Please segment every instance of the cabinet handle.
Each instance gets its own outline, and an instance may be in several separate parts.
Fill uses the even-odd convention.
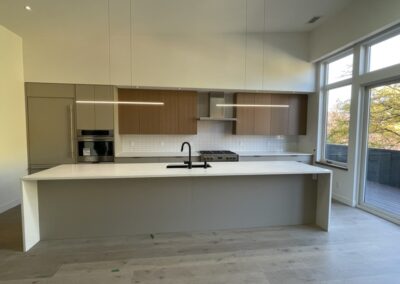
[[[74,141],[73,136],[74,138],[73,120],[73,106],[71,105],[69,105],[70,124],[70,142],[71,158],[74,159]]]

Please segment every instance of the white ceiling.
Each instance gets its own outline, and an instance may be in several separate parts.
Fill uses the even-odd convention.
[[[341,10],[353,0],[266,0],[266,26],[269,31],[277,31],[281,32],[294,31],[309,31],[322,23],[327,18]],[[314,16],[321,16],[320,20],[313,24],[306,23]]]
[[[238,5],[238,1],[236,0],[231,3],[237,5],[231,8],[241,7],[245,9],[247,1],[248,5],[257,5],[261,8],[265,3],[265,31],[270,32],[286,32],[309,31],[321,24],[326,19],[339,11],[353,0],[243,0],[243,5]],[[87,12],[88,22],[91,17],[99,17],[96,13],[96,4],[90,9],[88,5],[94,1],[80,1],[44,0],[0,0],[0,24],[8,27],[18,33],[19,32],[25,33],[29,27],[23,25],[38,24],[38,20],[45,26],[47,16],[52,23],[55,18],[61,17],[66,21],[69,17],[73,21],[76,11],[89,8]],[[177,7],[168,7],[168,10],[175,10],[178,14],[180,10],[186,13],[191,6],[193,10],[187,17],[195,16],[196,10],[205,10],[210,9],[210,2],[197,0],[195,5],[177,0],[171,1],[162,4],[176,5],[183,4],[182,10]],[[133,5],[139,6],[142,5],[141,1],[146,1],[148,6],[161,0],[132,0]],[[308,20],[315,16],[323,16],[318,22],[313,24],[307,24]],[[23,8],[28,3],[34,11],[28,12]],[[98,1],[100,7],[107,5],[107,0]],[[221,5],[226,5],[226,0],[212,0],[215,1],[221,1]],[[26,21],[26,17],[30,17],[33,22]],[[164,6],[158,4],[153,7],[157,7]],[[203,20],[206,26],[207,18]],[[120,0],[109,0],[112,1],[122,1]],[[260,10],[255,12],[260,14]],[[31,12],[31,16],[26,14]],[[158,13],[163,12],[159,10]]]

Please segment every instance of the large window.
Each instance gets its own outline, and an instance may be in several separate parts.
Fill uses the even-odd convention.
[[[368,99],[368,113],[367,120],[365,124],[366,138],[366,153],[365,166],[363,203],[374,208],[399,216],[400,216],[400,134],[400,82],[391,84],[387,84],[376,87],[369,88],[367,93]]]
[[[323,134],[320,161],[331,164],[335,164],[339,166],[346,167],[348,160],[349,128],[350,118],[350,111],[352,88],[353,64],[353,53],[347,53],[329,60],[322,64],[322,69],[323,83],[321,87],[322,96],[324,104],[323,122]]]
[[[320,71],[319,75],[320,113],[317,160],[322,163],[343,169],[352,169],[346,175],[356,174],[348,177],[349,181],[343,181],[343,191],[348,190],[353,192],[339,193],[343,199],[350,198],[356,194],[351,190],[358,190],[358,207],[400,224],[400,24],[384,33],[379,34],[371,38],[353,45],[351,49],[322,61],[319,63]],[[352,128],[350,133],[350,116],[353,120]],[[332,178],[336,179],[341,178],[344,174]],[[359,188],[352,188],[356,183]],[[352,150],[349,154],[349,143]]]
[[[380,41],[372,43],[368,45],[368,63],[367,61],[368,66],[367,71],[374,71],[400,63],[400,33],[398,35],[390,37]]]

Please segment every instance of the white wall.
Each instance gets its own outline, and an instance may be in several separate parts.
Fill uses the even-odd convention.
[[[0,125],[1,136],[0,143],[0,213],[16,205],[20,202],[20,178],[27,173],[27,152],[26,129],[24,86],[22,50],[22,39],[2,26],[0,26]]]
[[[399,14],[400,8],[400,0],[354,0],[343,10],[333,17],[329,19],[320,26],[311,32],[310,43],[310,61],[316,61],[327,56],[370,36],[378,31],[382,30],[400,22],[400,18]]]
[[[308,32],[283,33],[262,33],[269,30],[268,24],[264,19],[264,0],[168,0],[85,0],[70,0],[67,5],[51,0],[42,0],[32,4],[33,10],[28,12],[21,8],[26,4],[23,0],[5,0],[0,2],[0,22],[24,38],[25,81],[34,82],[108,84],[126,86],[171,87],[219,89],[236,89],[313,92],[314,87],[313,64],[308,62]]]

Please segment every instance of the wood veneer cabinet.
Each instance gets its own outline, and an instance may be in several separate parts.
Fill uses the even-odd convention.
[[[294,94],[271,94],[237,93],[235,96],[235,104],[276,105],[289,105],[289,108],[273,108],[251,107],[239,107],[235,109],[237,121],[234,124],[233,133],[239,135],[305,135],[307,124],[307,104],[308,98],[306,95]]]
[[[192,91],[158,90],[124,89],[119,89],[118,94],[119,101],[163,102],[164,106],[154,105],[156,106],[136,105],[124,105],[122,104],[118,106],[119,130],[119,134],[197,134],[197,93]]]

